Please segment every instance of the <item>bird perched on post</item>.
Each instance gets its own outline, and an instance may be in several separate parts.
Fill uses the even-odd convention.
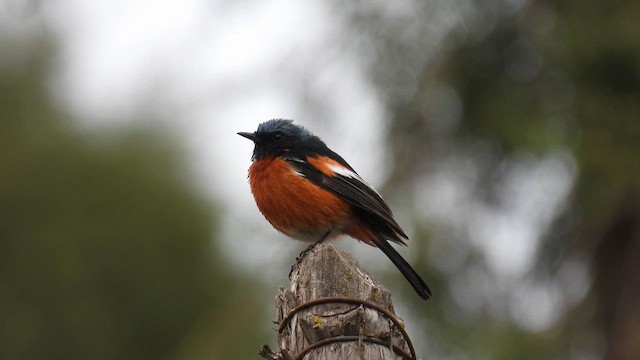
[[[315,243],[344,234],[381,249],[406,278],[421,298],[429,299],[432,293],[427,285],[415,271],[388,242],[391,241],[403,245],[408,237],[393,217],[392,212],[379,193],[363,180],[343,158],[328,148],[322,140],[304,128],[296,125],[291,120],[275,119],[260,124],[255,132],[239,132],[238,134],[253,141],[255,145],[249,172],[249,183],[258,208],[274,228],[292,238]]]

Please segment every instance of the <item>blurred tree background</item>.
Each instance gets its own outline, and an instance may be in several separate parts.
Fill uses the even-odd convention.
[[[404,252],[434,290],[435,298],[425,304],[405,285],[394,297],[423,359],[640,359],[640,29],[639,1],[517,0],[406,0],[398,2],[334,2],[335,23],[347,29],[333,49],[322,49],[315,66],[348,53],[356,53],[385,109],[388,180],[382,191],[413,237]],[[268,321],[273,318],[273,287],[265,290],[258,285],[268,275],[257,273],[253,279],[238,272],[220,250],[222,211],[195,187],[180,140],[153,115],[140,114],[150,126],[123,126],[91,133],[77,126],[78,120],[63,110],[48,83],[58,44],[47,34],[19,38],[0,33],[0,338],[0,359],[103,359],[255,359],[260,344],[276,339]],[[301,88],[298,97],[314,118],[330,112],[314,94],[314,87]],[[383,283],[404,282],[390,266]],[[296,76],[309,76],[307,67]],[[289,79],[304,84],[307,79]]]
[[[266,336],[258,331],[248,332],[242,327],[266,317],[252,292],[245,291],[253,284],[234,272],[211,240],[218,231],[213,204],[205,202],[192,187],[177,140],[157,128],[123,128],[97,135],[82,134],[73,123],[73,119],[56,107],[46,85],[51,47],[47,41],[32,38],[29,43],[0,42],[3,62],[0,66],[0,292],[0,359],[173,359],[252,358]]]
[[[446,21],[447,11],[434,14],[432,2],[411,1],[410,11],[395,11],[393,6],[370,7],[362,1],[347,13],[354,32],[349,45],[364,47],[369,54],[371,80],[384,95],[391,113],[388,136],[394,166],[386,191],[404,202],[414,201],[414,233],[423,235],[412,239],[411,248],[426,246],[431,257],[420,262],[423,274],[441,274],[435,280],[435,302],[423,307],[417,299],[411,307],[425,320],[420,326],[434,358],[550,359],[640,359],[640,139],[640,4],[636,1],[497,1],[452,2],[450,6],[468,13],[446,38],[435,58],[425,56],[434,45],[425,41],[433,30],[430,22]],[[496,263],[495,248],[501,246],[504,262],[519,239],[501,239],[501,217],[516,223],[519,211],[536,216],[536,201],[517,205],[529,197],[553,205],[534,222],[535,239],[523,269]],[[438,191],[425,192],[442,178],[447,184],[434,187],[441,190],[453,189],[456,207],[442,211],[444,216],[424,215],[420,208],[438,199]],[[478,212],[486,212],[485,219],[477,220]],[[569,183],[568,194],[558,190]]]

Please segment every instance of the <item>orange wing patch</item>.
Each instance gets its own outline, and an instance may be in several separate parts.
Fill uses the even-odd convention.
[[[307,162],[317,169],[325,175],[330,176],[335,176],[335,171],[330,168],[335,167],[344,168],[347,170],[343,165],[336,161],[328,157],[324,156],[317,156],[315,157],[307,157]]]

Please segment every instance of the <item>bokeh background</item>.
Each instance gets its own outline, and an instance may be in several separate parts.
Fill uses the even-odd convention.
[[[375,249],[344,240],[337,242],[389,288],[423,359],[640,359],[640,2],[633,0],[412,0],[390,1],[197,0],[125,1],[73,0],[1,0],[0,13],[0,359],[257,359],[256,350],[264,343],[275,344],[273,297],[279,286],[287,286],[289,266],[305,245],[287,240],[270,228],[254,206],[246,179],[252,146],[235,132],[252,130],[269,118],[292,118],[316,133],[382,192],[411,238],[408,248],[399,249],[433,287],[435,298],[426,303],[419,299],[391,264]]]

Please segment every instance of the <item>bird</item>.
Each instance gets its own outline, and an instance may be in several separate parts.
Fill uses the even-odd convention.
[[[396,221],[390,208],[377,191],[370,185],[339,155],[333,151],[316,135],[287,119],[273,119],[259,124],[255,132],[238,132],[237,134],[252,141],[254,145],[248,176],[251,190],[259,211],[275,229],[291,238],[315,244],[343,235],[349,236],[369,245],[379,248],[399,270],[422,299],[427,300],[432,297],[431,290],[417,273],[392,246],[390,242],[406,246],[407,235]]]

